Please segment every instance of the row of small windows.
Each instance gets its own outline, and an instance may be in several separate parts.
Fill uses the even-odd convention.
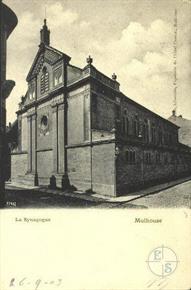
[[[172,144],[172,143],[177,141],[177,136],[173,134],[168,132],[164,133],[162,132],[161,128],[156,129],[156,126],[152,124],[151,123],[149,127],[149,121],[145,120],[141,122],[140,121],[137,116],[134,116],[134,118],[130,120],[127,115],[126,111],[124,111],[124,113],[122,117],[121,125],[120,126],[120,130],[123,135],[123,136],[127,136],[132,135],[138,137],[145,142],[148,142],[150,138],[150,141],[154,144]]]
[[[125,152],[125,159],[128,164],[136,164],[138,160],[139,160],[140,163],[142,158],[143,158],[143,162],[146,164],[181,164],[188,163],[189,160],[188,160],[186,156],[177,156],[172,154],[168,154],[162,153],[157,152],[153,154],[150,153],[152,152],[144,152],[142,157],[141,155],[141,159],[138,159],[138,155],[136,151],[132,150],[129,150]],[[190,161],[191,163],[191,160]]]

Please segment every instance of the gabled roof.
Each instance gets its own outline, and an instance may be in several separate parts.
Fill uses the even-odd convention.
[[[38,51],[31,67],[27,76],[26,80],[28,81],[34,77],[40,70],[42,66],[44,61],[45,61],[52,65],[53,64],[58,61],[58,60],[63,59],[67,62],[69,62],[71,58],[67,55],[56,49],[50,46],[44,45],[40,45]]]

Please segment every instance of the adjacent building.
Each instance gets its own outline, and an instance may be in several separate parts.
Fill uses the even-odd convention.
[[[171,116],[167,119],[170,121],[180,127],[179,130],[179,142],[180,142],[186,145],[191,147],[191,120],[185,118],[181,115],[176,115],[175,111],[173,111]]]
[[[4,185],[6,178],[6,164],[8,164],[7,155],[8,157],[8,149],[6,139],[6,99],[10,94],[15,84],[15,82],[11,80],[6,80],[6,68],[7,46],[7,40],[17,24],[17,18],[14,12],[7,6],[0,1],[0,200],[1,206],[4,202]]]
[[[11,157],[11,179],[35,185],[48,185],[54,180],[58,187],[66,188],[69,184],[74,186],[79,190],[93,191],[104,195],[115,196],[126,193],[141,187],[186,175],[191,174],[191,153],[189,147],[180,143],[178,139],[178,126],[142,106],[126,96],[120,90],[120,85],[115,74],[110,78],[105,75],[95,68],[91,57],[87,57],[87,64],[82,68],[71,65],[71,57],[50,46],[50,32],[44,19],[44,25],[40,32],[41,39],[38,51],[26,79],[28,83],[28,90],[22,98],[17,112],[18,140],[18,147],[13,150]]]

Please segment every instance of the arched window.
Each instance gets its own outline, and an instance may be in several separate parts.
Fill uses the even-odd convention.
[[[128,111],[124,110],[122,121],[122,133],[127,136],[128,134],[129,136],[129,121],[127,116],[127,112]]]
[[[58,68],[54,71],[54,78],[53,76],[54,82],[54,86],[56,86],[62,83],[62,68],[60,67]]]
[[[49,89],[49,74],[46,67],[44,67],[42,71],[40,86],[41,88],[41,94],[42,94],[48,91]]]
[[[135,136],[138,136],[139,132],[138,133],[139,129],[139,125],[138,118],[136,115],[135,118],[133,122],[133,131]]]
[[[29,98],[29,100],[31,100],[35,99],[35,86],[33,82],[32,84],[30,84],[28,92]]]
[[[144,120],[142,127],[142,134],[143,140],[144,142],[148,142],[148,124],[147,120]]]
[[[127,116],[126,115],[125,122],[125,134],[128,135],[129,135],[129,121]]]
[[[154,145],[156,142],[156,129],[154,124],[153,123],[151,130],[151,140]]]
[[[126,152],[126,159],[127,163],[131,164],[135,164],[136,162],[136,152],[134,151],[129,150],[127,151]]]

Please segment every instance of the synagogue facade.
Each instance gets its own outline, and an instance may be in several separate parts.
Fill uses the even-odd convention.
[[[69,184],[74,186],[79,190],[96,192],[104,195],[115,196],[149,185],[191,174],[191,148],[178,142],[178,126],[163,118],[130,99],[120,91],[120,85],[115,74],[110,78],[106,76],[95,68],[91,57],[87,57],[87,63],[83,69],[70,64],[71,57],[50,46],[50,34],[45,19],[41,34],[41,42],[37,53],[27,77],[28,89],[21,101],[17,113],[18,130],[17,139],[17,148],[12,151],[11,158],[11,180],[33,185],[49,185],[53,177],[56,182],[56,187],[66,188]]]

